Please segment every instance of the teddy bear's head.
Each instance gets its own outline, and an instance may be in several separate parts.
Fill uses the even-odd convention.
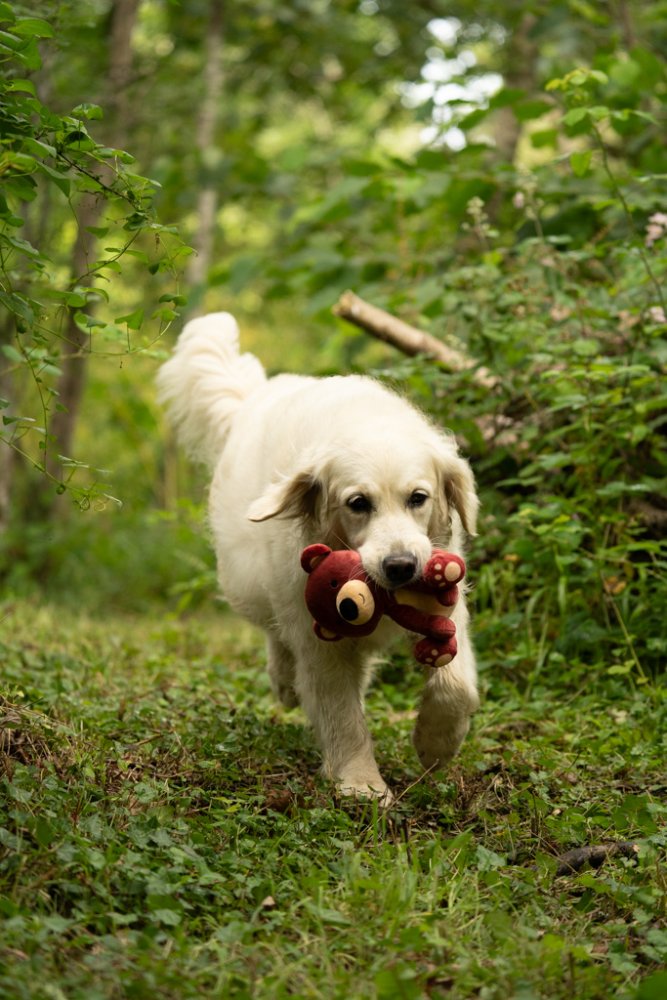
[[[319,638],[332,641],[345,637],[363,637],[374,631],[383,612],[375,593],[365,573],[358,553],[347,550],[332,550],[324,544],[314,544],[303,550],[301,557],[301,565],[308,575],[305,591],[306,604],[314,620],[314,629]]]

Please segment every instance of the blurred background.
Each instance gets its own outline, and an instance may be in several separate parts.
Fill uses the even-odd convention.
[[[0,574],[3,597],[62,603],[94,612],[141,612],[158,604],[176,615],[216,602],[214,565],[206,537],[204,475],[178,455],[155,399],[154,374],[188,316],[224,308],[238,316],[244,348],[258,354],[269,371],[368,372],[392,382],[455,434],[476,471],[483,502],[480,530],[469,554],[481,661],[520,679],[551,670],[590,669],[643,679],[664,664],[666,415],[665,273],[667,262],[667,8],[663,2],[384,0],[99,0],[1,4],[2,140],[0,155]],[[331,311],[347,289],[453,347],[472,362],[463,372],[382,344]]]

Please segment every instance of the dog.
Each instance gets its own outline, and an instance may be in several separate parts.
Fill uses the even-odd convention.
[[[269,674],[273,691],[287,708],[300,704],[311,722],[322,753],[324,771],[342,794],[391,801],[393,795],[379,771],[364,714],[364,696],[377,656],[401,631],[388,620],[367,638],[324,643],[316,636],[304,599],[305,579],[299,556],[305,546],[317,542],[358,551],[367,574],[383,588],[397,588],[418,579],[434,545],[462,555],[466,536],[475,534],[478,501],[471,467],[458,453],[454,439],[437,428],[410,403],[369,376],[349,375],[320,378],[283,374],[268,378],[257,357],[239,352],[238,326],[230,313],[212,313],[186,324],[172,354],[158,372],[158,392],[189,456],[207,464],[212,473],[208,508],[221,589],[230,606],[266,632]],[[469,617],[463,593],[453,614],[459,650],[451,665],[435,670],[425,669],[425,685],[412,737],[422,767],[430,771],[444,766],[458,751],[478,703],[475,660],[469,634]]]

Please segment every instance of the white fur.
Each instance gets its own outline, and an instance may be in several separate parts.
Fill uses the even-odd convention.
[[[435,544],[461,554],[465,530],[474,534],[477,502],[472,474],[451,438],[434,427],[409,403],[370,378],[346,375],[322,379],[288,375],[267,379],[257,358],[238,354],[238,332],[233,316],[218,312],[186,325],[171,359],[162,368],[158,378],[160,393],[188,451],[211,466],[210,517],[222,590],[232,606],[267,632],[270,679],[275,692],[288,707],[300,703],[311,721],[323,753],[324,770],[345,793],[392,797],[377,767],[362,705],[373,655],[399,633],[393,624],[385,621],[370,638],[326,643],[316,637],[304,600],[305,576],[298,559],[304,546],[316,542],[359,550],[366,571],[382,585],[388,585],[383,560],[388,556],[410,553],[421,570]],[[463,594],[452,616],[457,628],[458,654],[448,667],[425,671],[426,682],[414,732],[414,744],[424,768],[439,768],[453,757],[467,733],[470,715],[478,705],[475,662],[468,634],[468,615]],[[368,499],[371,510],[354,511],[346,502],[359,495]]]

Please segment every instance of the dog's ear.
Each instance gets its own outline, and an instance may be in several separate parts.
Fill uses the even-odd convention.
[[[311,519],[315,517],[322,490],[322,484],[312,471],[299,473],[290,479],[270,485],[266,491],[250,505],[247,514],[249,521],[262,522],[281,515],[288,518],[298,518]]]
[[[453,448],[441,453],[438,464],[444,498],[449,506],[457,511],[464,529],[470,537],[476,535],[476,526],[479,503],[473,474],[468,462],[456,454]]]

